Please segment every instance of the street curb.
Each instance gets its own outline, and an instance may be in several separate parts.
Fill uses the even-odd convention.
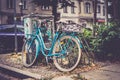
[[[25,71],[12,67],[2,64],[0,64],[0,67],[8,70],[22,74],[36,79],[42,79],[42,76],[37,74],[26,71]]]

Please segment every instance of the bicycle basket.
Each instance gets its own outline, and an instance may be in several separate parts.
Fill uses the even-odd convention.
[[[82,26],[81,26],[77,24],[66,24],[62,26],[62,31],[69,32],[75,32],[82,33]]]

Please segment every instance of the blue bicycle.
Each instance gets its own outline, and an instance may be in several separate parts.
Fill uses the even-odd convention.
[[[81,49],[80,45],[81,45],[79,40],[78,39],[74,34],[75,34],[74,32],[69,34],[70,33],[65,33],[58,29],[55,33],[53,39],[50,40],[51,44],[52,45],[48,48],[45,44],[45,39],[44,41],[43,36],[44,34],[42,33],[46,32],[46,31],[45,27],[42,26],[47,26],[47,22],[49,22],[49,18],[45,19],[45,23],[41,21],[44,19],[40,16],[29,16],[27,17],[32,17],[32,19],[31,21],[33,29],[33,31],[30,35],[29,33],[25,33],[26,39],[24,45],[23,44],[22,57],[23,64],[25,67],[29,67],[31,66],[35,63],[37,58],[38,58],[39,54],[41,54],[45,57],[47,62],[48,62],[49,57],[50,58],[52,58],[55,65],[58,70],[59,68],[59,70],[64,72],[71,71],[76,68],[79,63],[79,62],[81,58]],[[25,22],[25,26],[29,27],[30,26],[26,23]],[[33,18],[34,17],[40,18],[38,19]],[[49,37],[49,39],[51,38],[53,37]]]

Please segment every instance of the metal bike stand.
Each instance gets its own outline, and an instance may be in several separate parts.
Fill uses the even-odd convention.
[[[82,34],[81,37],[79,37],[80,40],[84,51],[84,50],[85,54],[87,56],[88,60],[89,61],[88,64],[94,63],[95,57],[94,57],[93,51],[90,48],[89,44],[88,43],[81,32],[81,33]],[[84,59],[84,62],[85,62],[85,59]],[[84,53],[83,53],[84,56]],[[83,37],[81,38],[81,37]]]

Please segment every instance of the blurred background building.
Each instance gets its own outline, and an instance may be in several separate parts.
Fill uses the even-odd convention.
[[[74,6],[67,6],[63,8],[59,8],[59,4],[58,3],[58,8],[57,10],[59,18],[59,20],[64,22],[69,21],[74,22],[72,23],[82,24],[86,26],[91,27],[93,23],[94,13],[94,0],[72,0],[72,4],[74,4]],[[37,13],[41,14],[52,15],[52,7],[50,6],[46,6],[42,5],[38,7],[39,6],[35,6],[32,2],[31,4],[31,0],[16,0],[17,18],[17,24],[19,24],[21,19],[20,18],[21,16],[32,13]],[[14,0],[0,0],[0,24],[13,24],[14,22]],[[119,7],[120,1],[118,0],[112,1],[114,0],[108,0],[108,18],[120,19],[119,14],[120,12]],[[104,23],[105,21],[105,0],[97,0],[97,10],[96,14],[97,12],[96,22],[100,23]]]

